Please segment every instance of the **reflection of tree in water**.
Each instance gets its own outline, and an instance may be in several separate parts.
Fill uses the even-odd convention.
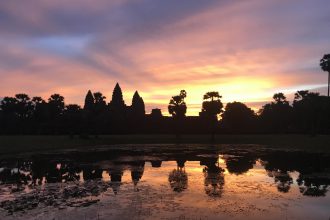
[[[86,180],[101,179],[102,177],[103,170],[92,166],[87,166],[83,168],[83,179]]]
[[[205,192],[208,196],[213,197],[221,197],[223,192],[224,180],[223,170],[224,171],[221,167],[220,168],[218,163],[210,163],[203,169],[204,177],[205,178],[204,181]]]
[[[31,180],[31,176],[30,175],[23,172],[18,168],[11,169],[7,168],[2,168],[4,169],[0,170],[0,184],[6,183],[7,184],[12,184],[12,186],[11,191],[14,192],[25,190],[24,189],[23,185],[26,185]]]
[[[243,154],[244,155],[234,156],[230,156],[226,158],[226,165],[229,172],[230,173],[232,173],[238,175],[242,174],[248,171],[253,168],[253,166],[255,163],[256,158],[251,155]]]
[[[6,183],[13,184],[17,184],[17,186],[24,184],[29,184],[27,183],[31,180],[31,176],[29,172],[28,171],[29,164],[25,163],[21,163],[17,162],[16,167],[17,168],[11,168],[3,167],[0,171],[0,184]],[[28,168],[27,166],[28,164]]]
[[[37,159],[35,159],[31,161],[24,161],[16,164],[15,168],[4,168],[2,172],[0,172],[0,182],[5,183],[16,183],[20,185],[42,185],[44,178],[47,183],[66,182],[79,180],[80,169],[70,163],[67,163],[52,161]]]
[[[281,192],[285,193],[289,192],[289,191],[291,187],[292,182],[293,184],[293,180],[292,177],[287,173],[289,172],[279,171],[281,170],[270,171],[268,170],[267,172],[269,177],[273,177],[277,186],[278,191]]]
[[[34,170],[32,170],[34,182],[38,182],[38,184],[42,184],[42,175],[44,175],[47,183],[54,183],[63,182],[74,181],[78,181],[80,178],[79,174],[81,170],[77,167],[70,163],[52,161],[52,162],[47,163],[45,164],[46,170],[41,162],[37,162],[32,166]],[[93,173],[95,176],[98,171],[97,169],[93,170],[92,168],[84,168],[83,171],[84,180],[91,179],[97,177],[93,177],[89,176],[89,173]]]
[[[297,182],[299,186],[301,193],[306,196],[325,196],[327,192],[330,182],[329,172],[330,162],[329,164],[330,159],[329,155],[325,154],[314,153],[298,152],[291,152],[275,151],[261,156],[261,160],[262,160],[266,170],[270,173],[274,173],[274,171],[278,171],[279,175],[275,175],[275,182],[278,181],[283,186],[280,186],[279,191],[284,192],[290,188],[286,185],[290,185],[292,181],[287,173],[291,171],[296,171],[300,173]]]
[[[43,177],[45,176],[46,170],[47,165],[46,167],[47,162],[44,160],[38,159],[34,159],[36,160],[33,160],[31,167],[32,178],[34,186],[35,185],[41,185],[42,183]]]
[[[65,182],[75,181],[79,181],[80,179],[80,175],[81,169],[77,167],[72,164],[63,164],[62,167],[63,173],[62,177]]]
[[[301,193],[306,196],[315,196],[313,197],[325,196],[328,190],[328,188],[330,184],[330,178],[327,176],[322,177],[322,174],[319,175],[321,176],[312,175],[308,175],[300,174],[298,179],[297,180],[299,187]]]
[[[188,188],[188,177],[184,167],[185,160],[177,160],[177,169],[175,169],[169,173],[169,177],[168,180],[173,191],[177,192],[181,192]]]
[[[47,171],[45,175],[46,181],[48,183],[54,183],[61,182],[61,175],[62,177],[60,170],[60,163],[58,166],[57,162],[53,162],[53,161],[49,163],[48,162]]]

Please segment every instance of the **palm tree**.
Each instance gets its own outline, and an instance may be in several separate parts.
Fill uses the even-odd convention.
[[[180,122],[185,116],[187,108],[186,104],[184,100],[186,98],[186,94],[187,95],[185,90],[181,90],[179,95],[175,96],[172,96],[172,97],[169,103],[168,108],[169,113],[172,115],[176,123],[177,123],[175,127],[176,127],[176,135],[178,139],[179,137],[179,132]]]
[[[59,94],[52,94],[48,100],[49,109],[51,113],[52,116],[56,117],[62,114],[64,110],[65,106],[64,99],[64,97]]]
[[[203,97],[204,101],[205,100],[202,105],[202,114],[206,116],[207,118],[211,120],[212,126],[212,140],[214,140],[215,128],[217,120],[217,115],[221,113],[222,111],[223,105],[220,99],[222,96],[217,92],[213,91],[211,92],[207,92]]]
[[[329,93],[330,77],[330,54],[325,54],[321,60],[320,61],[320,65],[322,70],[328,72],[328,92],[327,94],[329,98]]]
[[[203,97],[204,101],[203,104],[202,108],[203,107],[202,111],[206,112],[209,115],[214,117],[215,116],[221,113],[223,106],[223,105],[220,99],[222,97],[218,92],[212,91],[214,92],[207,92]]]
[[[278,92],[280,93],[275,93],[273,96],[274,101],[278,104],[288,104],[288,100],[287,102],[286,97],[282,92]]]

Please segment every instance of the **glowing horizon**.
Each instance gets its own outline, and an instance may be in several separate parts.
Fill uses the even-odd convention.
[[[224,0],[186,0],[178,1],[144,0],[130,1],[126,0],[100,1],[93,3],[87,0],[53,1],[30,0],[25,2],[7,1],[0,3],[1,18],[0,23],[0,76],[2,83],[0,90],[0,98],[22,92],[34,96],[41,96],[46,99],[53,93],[59,93],[64,96],[67,104],[74,103],[82,105],[87,91],[102,92],[109,103],[115,83],[120,82],[126,104],[130,105],[133,94],[137,89],[145,101],[147,112],[154,108],[161,108],[163,113],[167,115],[167,105],[171,96],[176,95],[184,88],[187,92],[188,115],[197,115],[201,108],[203,94],[209,91],[218,91],[223,97],[222,102],[240,101],[257,110],[266,102],[271,100],[273,93],[283,91],[291,102],[294,91],[308,89],[325,94],[327,83],[327,74],[320,70],[319,61],[324,54],[329,53],[330,37],[330,29],[326,29],[330,21],[330,6],[325,0],[309,1],[289,0],[284,2],[253,0],[248,2],[242,1],[233,2]]]

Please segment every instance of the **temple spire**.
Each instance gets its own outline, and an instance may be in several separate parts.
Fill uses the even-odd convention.
[[[91,111],[93,109],[94,105],[95,102],[94,97],[91,91],[92,90],[88,90],[88,92],[85,98],[84,109],[85,110]]]
[[[132,102],[132,106],[131,106],[133,114],[137,116],[144,116],[145,112],[145,105],[143,100],[140,96],[138,92],[139,91],[135,91],[135,92],[133,96]]]

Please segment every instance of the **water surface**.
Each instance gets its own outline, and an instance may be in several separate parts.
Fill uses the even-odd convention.
[[[139,147],[108,149],[84,152],[71,152],[52,154],[25,155],[18,157],[2,158],[0,164],[0,219],[139,219],[217,219],[221,218],[246,219],[330,219],[330,197],[328,192],[330,183],[330,155],[326,154],[291,151],[273,150],[266,148],[241,145],[240,147],[186,146],[167,148],[163,146],[151,147]]]

